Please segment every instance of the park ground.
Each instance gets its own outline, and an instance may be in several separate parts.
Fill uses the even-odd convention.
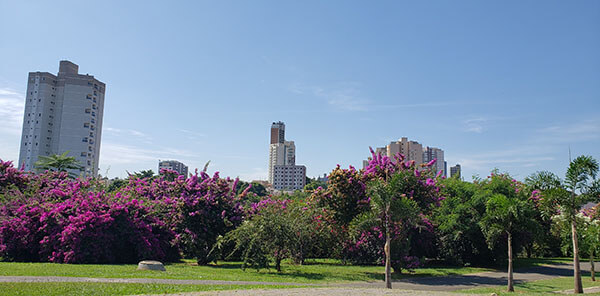
[[[505,294],[506,274],[501,268],[431,266],[417,269],[412,273],[394,274],[394,290],[383,290],[383,268],[379,266],[361,266],[345,265],[335,260],[310,260],[304,265],[284,264],[281,274],[273,270],[240,270],[240,262],[220,262],[216,265],[198,266],[191,262],[168,264],[166,272],[136,270],[136,265],[114,265],[27,263],[0,263],[0,290],[2,295],[107,295],[162,294],[173,293],[181,295],[323,295],[329,296],[354,294],[359,295],[476,295]],[[545,294],[554,295],[558,292],[567,293],[573,284],[571,265],[568,259],[555,258],[551,259],[518,259],[515,271],[516,295],[536,295]],[[589,276],[589,263],[583,263],[584,276],[583,280],[588,292],[600,295],[600,282],[592,282]]]

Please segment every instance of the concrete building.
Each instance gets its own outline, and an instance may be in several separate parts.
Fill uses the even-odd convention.
[[[433,147],[426,147],[423,152],[423,163],[427,163],[435,159],[436,159],[436,163],[434,165],[435,171],[436,173],[440,171],[442,171],[442,176],[446,177],[446,170],[444,156],[444,151],[441,149]]]
[[[306,168],[303,166],[295,166],[295,154],[296,150],[294,141],[285,141],[285,124],[280,121],[278,122],[273,122],[271,127],[269,155],[268,182],[272,184],[274,189],[279,190],[302,190],[306,182]]]
[[[279,121],[277,122],[273,122],[271,127],[271,131],[270,144],[275,144],[279,143],[283,144],[285,140],[285,125],[283,122]]]
[[[295,145],[294,141],[285,141],[282,143],[278,143],[270,144],[269,161],[269,181],[273,184],[274,181],[273,177],[274,169],[276,165],[295,165]]]
[[[158,172],[160,173],[161,169],[166,169],[173,170],[186,177],[187,179],[188,175],[188,166],[178,161],[174,160],[167,160],[161,161],[159,160]]]
[[[278,190],[289,191],[302,190],[306,184],[306,167],[302,165],[276,165],[274,168],[274,174],[273,187]]]
[[[456,165],[450,168],[450,176],[452,177],[457,176],[460,180],[461,176],[461,168],[460,164],[456,164]]]
[[[58,75],[45,72],[29,72],[19,160],[19,167],[27,171],[33,170],[38,157],[64,153],[68,151],[68,155],[74,157],[83,168],[82,172],[78,171],[72,173],[88,176],[97,176],[99,159],[103,116],[104,98],[106,85],[89,74],[82,75],[78,73],[78,65],[68,61],[60,61]]]
[[[392,157],[398,153],[400,153],[406,156],[406,160],[414,160],[417,166],[423,163],[423,149],[421,144],[415,141],[409,141],[407,137],[402,137],[399,141],[393,142],[387,145],[386,150],[388,157]]]

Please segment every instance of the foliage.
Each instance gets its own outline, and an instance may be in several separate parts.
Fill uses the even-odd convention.
[[[151,209],[140,201],[119,195],[111,196],[101,192],[89,192],[84,189],[90,186],[89,180],[73,180],[65,178],[66,173],[48,173],[32,177],[31,186],[37,189],[34,193],[35,198],[15,199],[5,203],[0,209],[0,214],[3,218],[0,224],[0,254],[5,260],[20,261],[44,261],[66,263],[117,263],[136,262],[142,259],[153,258],[160,260],[176,260],[179,255],[176,248],[171,243],[176,235],[161,221],[150,215]],[[48,187],[43,184],[53,184]]]
[[[106,193],[100,181],[92,179],[68,179],[66,172],[49,172],[42,174],[26,174],[14,169],[9,162],[1,162],[0,180],[9,184],[2,186],[3,203],[0,213],[0,252],[5,260],[67,262],[132,262],[136,260],[149,258],[168,261],[176,260],[181,252],[187,257],[196,257],[199,263],[208,263],[208,252],[219,236],[234,228],[243,220],[243,209],[233,189],[236,181],[219,178],[218,173],[211,177],[204,173],[186,178],[166,171],[159,177],[138,179],[130,176],[127,185],[114,192]]]
[[[503,174],[492,173],[491,177],[481,184],[482,193],[487,195],[486,210],[484,215],[480,221],[480,225],[485,235],[489,245],[493,246],[499,238],[504,238],[507,234],[515,236],[518,233],[534,233],[539,230],[539,225],[535,219],[535,209],[533,204],[526,193],[523,184],[511,178],[509,175]]]
[[[151,179],[136,179],[130,178],[128,185],[123,188],[122,192],[136,198],[148,200],[154,204],[154,214],[171,227],[176,233],[175,244],[179,245],[185,257],[190,258],[196,258],[199,264],[206,264],[212,260],[208,255],[212,247],[216,243],[217,237],[233,229],[243,221],[243,208],[240,201],[242,196],[236,195],[235,191],[237,180],[225,179],[220,178],[218,172],[211,177],[204,172],[192,174],[188,179],[180,175],[174,179],[172,174],[165,170],[161,170],[161,176]],[[240,195],[245,195],[247,191],[245,191]]]
[[[487,196],[478,193],[481,187],[477,184],[463,181],[457,178],[450,178],[441,181],[440,185],[442,189],[441,193],[445,198],[440,207],[435,210],[432,218],[435,225],[437,225],[436,232],[439,243],[439,255],[448,262],[453,263],[481,266],[482,265],[493,264],[495,259],[501,257],[498,248],[489,249],[485,237],[478,223],[482,218],[486,209]]]
[[[82,171],[83,168],[73,156],[68,156],[69,150],[60,155],[56,154],[47,156],[40,155],[38,159],[34,165],[38,170],[43,171],[48,170],[46,171],[68,172],[70,176],[74,178],[78,175],[73,171]]]
[[[292,258],[297,264],[302,264],[307,256],[315,257],[326,252],[322,248],[326,248],[331,241],[329,237],[331,233],[326,226],[319,222],[319,209],[300,200],[283,199],[279,200],[268,198],[252,205],[249,210],[250,218],[237,228],[226,235],[224,240],[235,243],[235,247],[232,253],[241,252],[243,262],[242,269],[248,267],[257,269],[269,268],[273,261],[277,271],[281,273],[281,261],[285,258]]]
[[[396,272],[400,273],[402,269],[410,269],[419,263],[411,254],[411,238],[409,234],[413,228],[425,229],[429,231],[433,230],[426,216],[430,214],[433,207],[438,206],[441,200],[436,182],[438,175],[434,177],[431,168],[435,160],[420,167],[416,166],[414,161],[405,161],[403,154],[398,154],[392,159],[386,156],[376,155],[371,149],[372,157],[363,174],[368,186],[367,190],[370,201],[372,214],[364,217],[371,217],[371,223],[375,222],[383,232],[379,239],[385,238],[386,248],[390,250],[386,257],[386,273],[390,264]],[[390,278],[390,274],[386,274],[386,282]]]

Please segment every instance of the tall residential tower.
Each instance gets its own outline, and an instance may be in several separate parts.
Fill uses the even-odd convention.
[[[83,168],[82,173],[87,176],[96,176],[98,172],[98,166],[102,125],[105,89],[106,85],[89,74],[84,75],[78,74],[78,65],[68,61],[60,61],[59,70],[57,75],[46,72],[29,72],[19,162],[19,166],[25,170],[33,170],[38,157],[59,154],[69,151],[68,155],[74,157]]]
[[[306,170],[305,166],[299,165],[295,165],[295,145],[294,141],[285,141],[285,124],[280,121],[278,122],[273,122],[271,127],[269,157],[268,182],[273,185],[273,188],[279,190],[302,190],[306,183]]]

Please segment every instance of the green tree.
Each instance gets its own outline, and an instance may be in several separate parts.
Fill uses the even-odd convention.
[[[440,207],[434,210],[433,221],[437,225],[436,230],[439,241],[439,251],[441,256],[448,261],[462,265],[466,264],[475,265],[485,265],[490,264],[502,255],[499,254],[500,248],[489,248],[484,235],[478,223],[482,218],[485,213],[488,196],[480,193],[480,188],[479,184],[463,181],[457,178],[449,178],[441,181],[441,193],[445,198]]]
[[[385,276],[386,288],[392,288],[391,281],[391,223],[402,223],[407,225],[405,226],[416,224],[419,212],[419,208],[416,201],[408,197],[405,193],[406,181],[411,179],[412,171],[400,171],[385,179],[376,179],[370,182],[367,187],[368,194],[371,198],[371,206],[381,221],[384,227],[386,240],[384,248],[385,258]]]
[[[131,180],[131,178],[136,179],[145,179],[147,178],[151,180],[152,179],[155,177],[154,171],[150,169],[148,170],[143,170],[139,172],[135,172],[132,174],[128,172],[128,176]]]
[[[242,269],[249,267],[258,269],[269,267],[271,261],[275,261],[275,267],[278,272],[281,272],[281,261],[290,255],[290,251],[295,244],[296,236],[294,230],[294,225],[290,221],[287,209],[288,200],[279,201],[277,200],[265,200],[265,202],[257,207],[257,212],[248,220],[234,230],[226,234],[225,238],[225,242],[231,242],[236,245],[230,256],[241,251],[243,262]]]
[[[507,291],[514,292],[513,279],[513,237],[516,233],[533,229],[538,227],[535,217],[535,210],[533,204],[528,200],[528,196],[525,194],[524,187],[507,175],[499,174],[492,174],[491,180],[483,184],[484,189],[490,197],[487,202],[486,207],[486,211],[480,223],[483,232],[490,246],[496,243],[499,238],[506,236],[507,240],[508,254],[508,284]]]
[[[595,180],[599,168],[598,163],[595,159],[589,156],[579,156],[571,162],[566,174],[563,186],[549,189],[545,191],[545,195],[560,207],[561,211],[565,213],[571,222],[573,253],[574,285],[574,293],[583,293],[583,289],[581,279],[581,275],[579,259],[579,252],[576,216],[582,206],[587,203],[600,200],[598,195],[600,184],[600,180]]]
[[[71,177],[75,178],[78,175],[73,172],[68,170],[73,170],[82,171],[83,168],[75,158],[76,157],[68,156],[69,150],[60,155],[56,154],[48,156],[39,156],[38,161],[34,165],[37,169],[42,171],[46,170],[51,171],[68,172]]]

